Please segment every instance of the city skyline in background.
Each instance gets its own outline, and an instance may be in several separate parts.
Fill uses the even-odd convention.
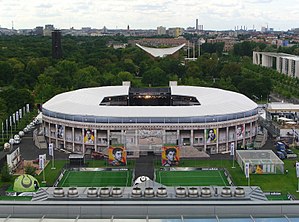
[[[136,0],[125,1],[123,0],[114,0],[109,2],[101,0],[93,1],[72,0],[72,5],[69,1],[61,0],[44,0],[43,2],[32,0],[23,1],[19,0],[0,0],[1,7],[0,12],[0,27],[18,29],[33,28],[37,26],[43,26],[46,24],[54,24],[55,28],[62,29],[74,27],[75,28],[87,27],[98,28],[106,27],[109,29],[127,29],[128,25],[132,29],[155,29],[160,26],[171,27],[196,27],[195,21],[198,19],[198,24],[203,26],[205,30],[225,30],[244,29],[248,30],[253,29],[260,30],[264,27],[270,27],[277,31],[285,31],[293,28],[297,28],[299,17],[299,6],[295,0],[286,0],[282,3],[277,0],[212,0],[208,1],[198,0],[191,0],[187,1],[181,0],[154,0],[150,1]]]

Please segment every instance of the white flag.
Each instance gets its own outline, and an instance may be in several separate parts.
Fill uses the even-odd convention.
[[[12,115],[11,117],[10,115],[9,120],[10,127],[12,127]]]
[[[52,156],[54,155],[53,144],[54,143],[49,143],[49,155]]]
[[[30,111],[29,106],[29,104],[26,104],[26,112],[28,113]]]
[[[22,118],[22,109],[19,109],[19,114],[21,120]]]
[[[234,156],[234,145],[235,145],[233,141],[230,145],[230,155],[233,156]]]
[[[245,174],[246,178],[249,178],[249,168],[250,166],[248,162],[246,162],[245,165]]]
[[[16,121],[19,121],[19,113],[20,112],[16,111]]]
[[[46,154],[41,154],[43,155],[39,155],[39,169],[43,170],[45,168]]]
[[[299,177],[299,162],[296,162],[296,173],[298,179]]]
[[[13,114],[13,122],[15,125],[16,121],[16,117],[14,112]]]
[[[6,131],[8,131],[8,119],[6,119]]]

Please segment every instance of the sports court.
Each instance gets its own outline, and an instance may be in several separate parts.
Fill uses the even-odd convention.
[[[118,186],[122,187],[131,186],[132,184],[132,171],[128,170],[116,171],[106,171],[100,170],[102,171],[66,171],[63,177],[60,181],[58,185],[60,187],[97,187],[114,186]]]
[[[180,171],[169,171],[157,170],[156,173],[156,181],[166,186],[208,186],[212,185],[219,186],[225,186],[229,185],[229,184],[223,170],[202,170]]]

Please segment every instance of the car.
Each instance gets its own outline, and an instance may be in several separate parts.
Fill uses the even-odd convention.
[[[286,158],[286,156],[283,152],[279,151],[276,151],[276,155],[282,160]]]
[[[286,152],[287,154],[287,158],[297,158],[297,154],[292,151],[291,149],[287,149]]]
[[[91,154],[91,158],[94,159],[102,159],[107,158],[107,155],[106,155],[101,152],[93,151]]]

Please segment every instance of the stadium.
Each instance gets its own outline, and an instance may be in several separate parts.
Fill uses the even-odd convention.
[[[42,108],[43,128],[44,134],[48,143],[53,143],[55,148],[67,150],[74,153],[84,154],[94,151],[108,153],[108,148],[113,145],[120,144],[126,149],[127,158],[137,158],[141,155],[153,154],[160,155],[165,144],[180,146],[180,157],[194,157],[194,152],[212,154],[229,152],[232,143],[237,147],[243,147],[252,143],[257,133],[258,105],[242,94],[214,88],[187,86],[179,86],[175,81],[170,83],[168,88],[134,88],[130,86],[130,82],[125,82],[120,86],[111,86],[81,89],[64,93],[57,95],[45,103]]]

